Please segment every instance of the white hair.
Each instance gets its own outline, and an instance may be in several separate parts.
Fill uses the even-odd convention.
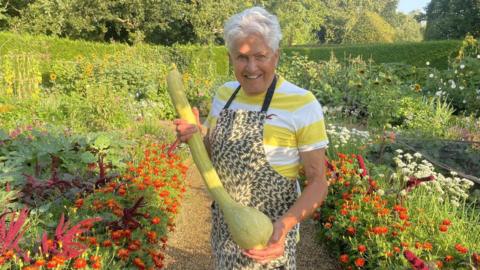
[[[263,8],[259,7],[254,7],[245,10],[240,13],[234,15],[224,24],[224,40],[229,51],[233,50],[232,46],[236,39],[244,38],[252,34],[258,34],[264,38],[268,46],[275,52],[279,47],[279,44],[282,37],[280,26],[277,18],[275,15],[271,14]]]

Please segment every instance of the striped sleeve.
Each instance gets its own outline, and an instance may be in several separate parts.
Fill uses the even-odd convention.
[[[298,109],[294,114],[297,144],[298,148],[300,152],[311,151],[316,149],[325,148],[328,144],[328,137],[327,137],[324,119],[322,108],[320,104],[310,91],[307,95],[311,95],[313,97],[312,101]]]

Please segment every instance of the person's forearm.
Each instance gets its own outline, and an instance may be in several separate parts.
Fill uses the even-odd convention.
[[[284,223],[287,232],[291,230],[295,225],[311,215],[322,203],[325,199],[327,195],[328,191],[328,185],[325,179],[310,179],[306,178],[310,184],[306,186],[301,195],[294,204],[281,218],[282,223]],[[316,176],[319,177],[326,177],[324,176]]]

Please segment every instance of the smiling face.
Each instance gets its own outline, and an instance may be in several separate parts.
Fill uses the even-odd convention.
[[[235,75],[247,95],[254,95],[263,93],[267,90],[274,78],[276,66],[278,62],[279,56],[278,50],[274,52],[260,35],[252,34],[244,38],[240,38],[235,41],[229,54],[230,59],[233,66]]]

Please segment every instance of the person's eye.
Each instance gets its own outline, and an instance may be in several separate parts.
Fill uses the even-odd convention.
[[[264,55],[258,55],[255,57],[257,61],[264,61],[268,58]]]
[[[244,55],[239,55],[238,57],[237,55],[237,60],[242,61],[246,61],[248,58]]]

